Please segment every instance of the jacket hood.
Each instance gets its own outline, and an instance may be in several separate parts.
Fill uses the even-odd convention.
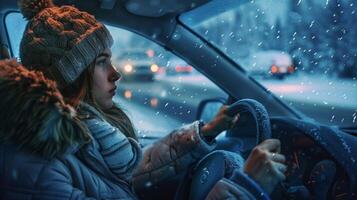
[[[14,144],[20,149],[34,153],[46,158],[51,158],[62,155],[71,147],[90,141],[90,136],[78,118],[75,111],[70,105],[66,104],[54,81],[46,79],[41,72],[30,71],[13,60],[0,61],[0,142]]]

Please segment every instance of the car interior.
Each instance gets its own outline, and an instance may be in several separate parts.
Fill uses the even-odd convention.
[[[227,98],[211,98],[201,102],[195,106],[194,120],[211,119],[221,104],[229,104],[233,114],[240,113],[241,118],[234,127],[217,137],[217,148],[241,153],[246,159],[253,147],[265,139],[276,138],[280,140],[282,145],[281,151],[287,157],[287,166],[286,179],[275,190],[270,196],[271,199],[357,199],[357,129],[341,129],[336,126],[320,124],[293,107],[287,104],[253,78],[238,64],[214,45],[191,29],[183,19],[191,18],[191,12],[198,12],[203,6],[213,7],[223,2],[204,0],[179,0],[153,1],[131,0],[54,0],[55,5],[73,5],[81,10],[91,13],[99,20],[107,25],[124,29],[139,35],[153,42],[162,47],[167,51],[182,59],[223,91]],[[1,0],[0,5],[0,59],[15,57],[11,47],[10,36],[14,33],[9,32],[5,22],[6,15],[19,11],[15,0]],[[177,183],[166,183],[167,194],[159,197],[156,190],[137,192],[143,199],[162,198],[177,198]],[[141,138],[144,146],[154,142],[162,136],[156,135],[152,137],[148,134]],[[248,190],[260,197],[254,185],[247,183]],[[226,1],[226,5],[221,8],[228,7],[236,1]],[[202,13],[196,20],[204,19],[206,13]],[[241,4],[247,1],[237,1]]]

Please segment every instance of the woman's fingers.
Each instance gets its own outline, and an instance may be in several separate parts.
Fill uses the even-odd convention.
[[[228,106],[229,105],[225,105],[221,106],[221,107],[218,112],[219,113],[225,114],[227,112]]]
[[[287,168],[284,164],[279,163],[271,161],[269,163],[268,161],[266,165],[265,166],[265,178],[271,177],[270,178],[270,180],[276,183],[286,179],[285,174],[284,174]],[[273,181],[274,180],[276,181]]]
[[[276,162],[271,162],[272,169],[271,169],[275,177],[276,176],[280,181],[285,180],[285,178],[286,178],[284,174],[287,168],[286,165]]]
[[[207,200],[232,199],[247,200],[251,199],[250,197],[250,193],[247,193],[247,191],[239,186],[239,185],[227,179],[223,178],[216,183],[207,196],[206,199]]]
[[[277,153],[269,153],[269,159],[275,162],[281,163],[285,163],[286,159],[284,155]]]
[[[233,128],[239,119],[239,114],[238,114],[234,116],[230,116],[226,114],[226,109],[227,111],[228,107],[227,105],[223,105],[220,109],[218,113],[216,114],[215,118],[210,121],[209,124],[211,124],[212,130],[219,133],[225,130]]]
[[[232,117],[231,117],[227,115],[225,115],[225,120],[227,124],[226,130],[227,129],[229,129],[234,127],[237,122],[239,118],[239,114],[236,115]]]
[[[250,154],[244,166],[244,171],[262,186],[263,189],[270,193],[271,193],[277,184],[281,181],[285,179],[284,171],[285,172],[287,167],[283,164],[286,159],[284,155],[280,154],[280,141],[276,139],[268,139],[263,142],[254,148]]]
[[[231,128],[234,127],[234,126],[237,122],[238,121],[240,116],[239,113],[235,115],[232,119],[231,124],[232,122]]]
[[[280,141],[277,139],[268,139],[264,141],[258,145],[258,146],[264,150],[266,150],[270,152],[280,153],[281,145]]]

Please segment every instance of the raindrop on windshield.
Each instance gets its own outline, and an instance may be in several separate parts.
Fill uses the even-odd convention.
[[[334,116],[333,114],[330,120],[330,122],[333,122],[335,118],[335,114]]]
[[[152,185],[152,184],[149,180],[145,185],[145,187],[151,187]]]
[[[173,36],[174,41],[175,40],[179,40],[181,37],[181,35],[177,33],[176,32]]]

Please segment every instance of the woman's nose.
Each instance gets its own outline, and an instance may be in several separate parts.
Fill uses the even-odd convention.
[[[121,77],[121,76],[120,72],[116,70],[116,69],[112,64],[112,68],[111,66],[112,70],[112,72],[110,77],[110,81],[114,82],[120,79]]]

